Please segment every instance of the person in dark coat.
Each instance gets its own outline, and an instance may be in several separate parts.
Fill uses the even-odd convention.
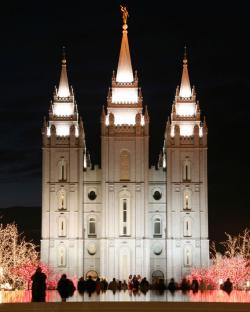
[[[229,294],[230,294],[233,288],[233,285],[229,278],[227,278],[227,279],[223,284],[223,285],[222,289]]]
[[[197,292],[198,292],[199,288],[199,284],[197,279],[195,277],[192,281],[191,286],[191,288],[194,293]]]
[[[43,273],[41,267],[39,267],[35,270],[37,271],[32,275],[31,279],[32,281],[32,302],[43,302],[45,301],[46,291],[46,279],[47,277],[45,273]]]
[[[62,301],[66,301],[66,299],[73,295],[74,291],[75,291],[75,287],[73,283],[70,279],[67,278],[66,274],[62,274],[62,275],[57,285],[57,289],[62,299]]]
[[[173,293],[178,289],[176,288],[178,288],[176,283],[174,279],[175,278],[171,278],[167,288],[168,288],[169,291]]]
[[[86,289],[86,280],[85,282],[84,277],[81,277],[78,281],[77,285],[77,289],[80,294],[83,294]]]

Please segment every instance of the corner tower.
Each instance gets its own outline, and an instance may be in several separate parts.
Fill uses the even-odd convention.
[[[58,89],[55,88],[53,99],[50,106],[48,122],[45,118],[42,132],[43,142],[43,160],[42,183],[42,229],[41,252],[41,261],[49,265],[56,273],[65,273],[80,276],[82,273],[83,246],[82,205],[82,195],[83,173],[85,154],[85,142],[83,124],[78,114],[77,107],[72,87],[69,87],[67,74],[65,54],[63,55],[61,69],[61,75]]]
[[[167,157],[167,239],[167,274],[168,278],[174,277],[178,280],[189,273],[192,267],[197,267],[208,266],[209,259],[208,222],[207,189],[207,128],[205,119],[201,122],[200,110],[199,103],[196,99],[196,95],[194,87],[191,89],[189,78],[186,52],[184,54],[181,84],[176,90],[176,94],[172,107],[171,119],[167,121],[165,136],[165,149],[164,153]]]
[[[149,119],[146,108],[143,115],[142,96],[139,86],[137,73],[132,70],[128,39],[128,28],[127,21],[128,13],[125,7],[121,7],[123,15],[123,26],[121,46],[117,72],[113,72],[112,81],[112,86],[109,90],[107,100],[107,107],[103,109],[101,120],[102,178],[103,207],[102,214],[102,235],[100,253],[100,268],[101,274],[110,279],[114,277],[127,280],[129,274],[140,274],[144,276],[149,276],[149,251],[147,238],[147,229],[146,222],[147,218],[148,160],[148,143]]]

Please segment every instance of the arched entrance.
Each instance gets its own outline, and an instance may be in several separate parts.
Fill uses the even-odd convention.
[[[164,280],[164,273],[162,271],[158,270],[154,271],[153,270],[152,277],[152,284],[155,285],[159,284],[159,280]]]
[[[96,271],[92,270],[88,271],[86,274],[86,278],[87,278],[91,276],[92,279],[95,280],[98,278],[98,273]]]

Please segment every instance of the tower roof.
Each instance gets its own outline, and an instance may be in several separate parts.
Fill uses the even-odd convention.
[[[121,10],[123,15],[123,32],[121,46],[119,59],[117,71],[116,80],[118,82],[133,82],[133,79],[134,80],[130,54],[128,39],[128,33],[127,29],[128,27],[127,22],[128,12],[126,8],[121,6]]]
[[[70,91],[68,81],[67,72],[66,63],[66,59],[64,49],[63,50],[62,60],[61,69],[60,81],[59,84],[58,91],[57,95],[60,97],[69,97],[70,95]]]
[[[180,97],[185,97],[183,98],[191,97],[192,93],[190,83],[188,69],[188,67],[187,62],[188,64],[187,57],[186,48],[185,46],[183,62],[183,67],[181,83],[179,94]]]

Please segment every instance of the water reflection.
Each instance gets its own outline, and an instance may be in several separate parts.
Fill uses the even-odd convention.
[[[123,301],[132,301],[136,302],[149,301],[176,302],[241,302],[250,303],[250,291],[241,291],[233,290],[230,295],[222,290],[200,291],[196,292],[188,291],[184,293],[181,291],[169,292],[171,291],[165,291],[161,293],[151,290],[145,293],[139,291],[135,293],[131,291],[122,291],[112,292],[110,289],[105,292],[101,292],[98,294],[94,293],[90,294],[86,292],[80,295],[76,290],[73,296],[67,299],[67,302],[87,302],[110,301],[116,302]],[[0,303],[17,303],[31,302],[31,291],[0,291]],[[49,290],[46,294],[46,302],[60,302],[61,298],[58,292],[54,290]]]

